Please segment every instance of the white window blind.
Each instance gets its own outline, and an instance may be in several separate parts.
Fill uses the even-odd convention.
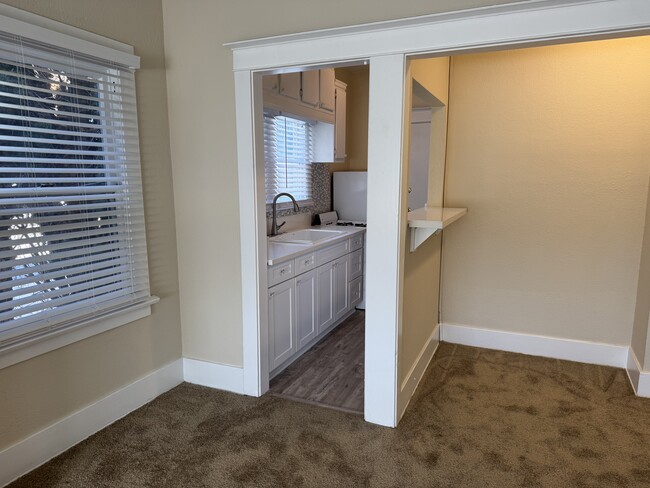
[[[293,195],[296,200],[304,203],[311,201],[312,192],[313,131],[310,123],[286,116],[265,113],[264,118],[265,183],[266,197],[266,203],[270,204],[278,193],[287,192]],[[280,201],[289,201],[285,196]]]
[[[125,67],[0,33],[0,348],[76,325],[83,319],[118,310],[150,301],[138,139],[134,73]]]

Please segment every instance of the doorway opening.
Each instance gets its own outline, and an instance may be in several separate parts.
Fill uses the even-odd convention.
[[[266,215],[267,247],[267,265],[260,268],[260,274],[266,273],[268,288],[268,360],[269,394],[360,414],[364,411],[366,212],[367,208],[369,67],[366,63],[354,66],[333,67],[264,74],[262,80],[264,172],[264,201],[259,210]]]

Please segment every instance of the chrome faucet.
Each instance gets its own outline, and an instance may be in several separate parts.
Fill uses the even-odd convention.
[[[279,230],[282,226],[286,224],[286,221],[281,223],[280,225],[277,224],[276,211],[276,207],[277,201],[280,197],[284,196],[288,197],[292,200],[294,209],[295,212],[299,212],[300,208],[295,199],[291,194],[287,193],[278,193],[274,198],[272,204],[272,215],[271,236],[275,236],[279,234]]]

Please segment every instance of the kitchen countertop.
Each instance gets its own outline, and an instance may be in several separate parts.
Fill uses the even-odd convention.
[[[267,236],[267,263],[269,266],[288,261],[303,254],[312,252],[348,238],[355,234],[365,232],[367,228],[361,227],[329,225],[327,226],[314,226],[306,229],[314,229],[338,231],[343,231],[344,233],[332,238],[326,239],[310,244],[301,244],[289,242],[282,242],[272,241]],[[300,231],[305,229],[296,229]]]

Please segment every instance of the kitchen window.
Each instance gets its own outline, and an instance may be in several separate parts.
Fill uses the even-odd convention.
[[[0,33],[0,222],[0,354],[62,333],[80,329],[88,323],[151,305],[157,299],[150,296],[140,166],[134,73],[129,66],[7,33]]]
[[[266,203],[271,204],[275,196],[279,193],[286,192],[292,194],[297,201],[303,206],[312,204],[312,172],[313,150],[313,124],[303,120],[286,115],[265,113],[264,118],[265,187]],[[289,198],[283,197],[277,202],[289,202]]]

